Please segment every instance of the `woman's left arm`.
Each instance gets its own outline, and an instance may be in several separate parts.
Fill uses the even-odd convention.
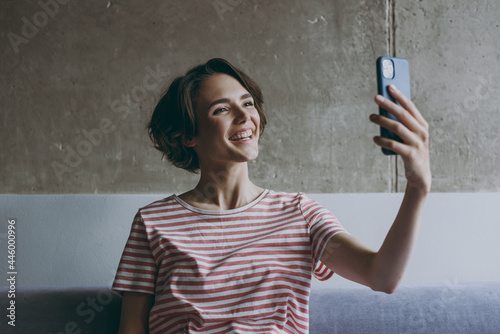
[[[374,138],[374,142],[381,147],[394,151],[400,155],[404,163],[407,186],[401,206],[395,220],[378,252],[374,252],[353,236],[343,233],[338,234],[331,238],[322,256],[321,260],[325,265],[338,274],[346,278],[368,286],[374,290],[389,293],[394,292],[402,277],[417,237],[425,201],[431,185],[431,175],[429,159],[428,138],[428,125],[414,104],[394,87],[390,86],[390,94],[402,105],[400,106],[379,95],[375,98],[376,103],[399,119],[400,123],[379,115],[374,114],[370,115],[370,120],[376,124],[394,132],[402,139],[403,143],[378,136]]]

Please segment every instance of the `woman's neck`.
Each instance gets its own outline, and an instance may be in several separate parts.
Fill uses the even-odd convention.
[[[204,209],[222,211],[241,207],[255,200],[264,190],[251,182],[248,176],[248,170],[246,163],[231,169],[220,169],[218,170],[212,169],[208,171],[202,169],[201,176],[197,186],[192,190],[179,196],[183,200],[196,207]]]

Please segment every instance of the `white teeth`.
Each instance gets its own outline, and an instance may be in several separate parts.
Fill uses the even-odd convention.
[[[249,130],[245,132],[234,136],[229,139],[231,140],[240,140],[248,138],[253,134],[253,131],[251,130]]]

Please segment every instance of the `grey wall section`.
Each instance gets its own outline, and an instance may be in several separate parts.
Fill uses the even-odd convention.
[[[16,229],[15,269],[18,287],[69,286],[111,286],[131,227],[133,218],[138,208],[170,194],[102,195],[59,195],[0,195],[0,254],[7,254],[7,229],[9,220],[14,220]],[[402,285],[440,284],[444,285],[468,282],[483,282],[500,281],[500,268],[498,264],[500,223],[500,193],[431,193],[425,208],[420,234],[403,279]],[[377,193],[373,194],[312,194],[308,195],[333,212],[346,229],[373,249],[379,249],[396,215],[403,195],[399,193]],[[326,282],[313,281],[314,286],[356,285],[336,274]],[[10,272],[7,261],[2,259],[0,263],[0,274]],[[6,285],[8,281],[2,280],[0,286]]]
[[[376,90],[374,62],[379,55],[395,54],[410,60],[414,99],[431,126],[431,145],[435,191],[498,191],[500,187],[499,137],[495,126],[500,118],[498,99],[499,2],[482,0],[470,4],[461,0],[405,2],[388,0],[364,1],[265,1],[261,0],[173,1],[91,1],[43,0],[39,1],[0,1],[0,69],[1,119],[4,131],[0,132],[1,149],[0,180],[3,193],[153,193],[181,192],[194,186],[198,177],[168,165],[152,147],[144,129],[153,108],[167,82],[190,67],[213,57],[224,57],[250,74],[263,87],[268,124],[262,141],[260,157],[249,166],[253,181],[262,186],[278,190],[297,190],[320,193],[345,192],[387,192],[404,190],[401,161],[383,156],[370,139],[379,130],[368,122],[368,115],[377,110],[373,100]]]
[[[460,192],[469,191],[500,191],[500,135],[498,125],[500,121],[500,19],[500,1],[495,1],[396,1],[395,34],[396,56],[407,57],[412,66],[412,93],[415,102],[426,116],[431,126],[431,149],[433,165],[433,186],[435,190]],[[403,175],[399,175],[400,185],[404,180]]]

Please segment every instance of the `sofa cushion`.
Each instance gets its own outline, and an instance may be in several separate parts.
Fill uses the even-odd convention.
[[[359,334],[368,333],[372,334],[381,333],[438,333],[442,334],[477,333],[500,333],[500,282],[498,283],[475,283],[462,285],[449,283],[438,286],[427,286],[409,287],[401,286],[391,295],[379,292],[375,292],[366,287],[349,287],[322,289],[315,289],[311,295],[310,306],[310,333],[354,333]]]

